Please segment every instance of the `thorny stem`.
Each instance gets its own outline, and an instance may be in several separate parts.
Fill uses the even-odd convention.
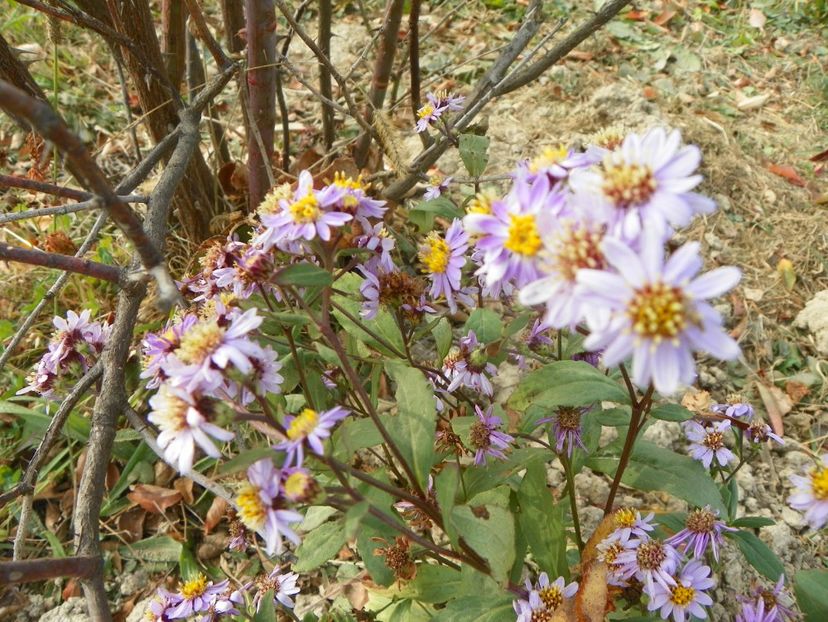
[[[575,493],[575,487],[574,478],[572,470],[572,465],[569,456],[565,453],[561,453],[559,456],[563,466],[566,477],[571,511],[579,553],[583,553],[584,547],[584,543],[582,537]]]
[[[651,400],[654,392],[654,388],[651,384],[640,401],[636,400],[634,387],[630,392],[630,397],[633,404],[631,418],[618,466],[611,487],[610,492],[604,510],[604,516],[608,515],[612,510],[614,501],[623,473],[627,466],[638,434],[643,426],[644,419],[649,411],[651,404]]]

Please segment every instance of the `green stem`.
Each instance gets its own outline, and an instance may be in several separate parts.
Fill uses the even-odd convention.
[[[568,455],[565,453],[560,453],[560,459],[563,465],[566,477],[571,511],[579,553],[583,554],[584,546],[583,542],[575,493],[574,475],[572,471],[572,465]]]

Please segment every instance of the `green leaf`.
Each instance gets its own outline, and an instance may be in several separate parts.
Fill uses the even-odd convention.
[[[481,343],[486,344],[491,343],[501,338],[503,330],[503,324],[500,315],[488,309],[476,308],[469,316],[465,324],[466,331],[473,330],[477,338]]]
[[[481,176],[485,170],[488,162],[488,157],[489,137],[472,134],[461,134],[459,137],[459,150],[460,156],[470,176],[475,177]]]
[[[433,618],[431,622],[501,622],[515,618],[510,598],[506,596],[489,596],[481,594],[459,598],[452,601]]]
[[[178,563],[180,559],[183,547],[181,543],[168,536],[155,536],[124,546],[119,547],[120,555],[125,558],[154,562],[161,562]]]
[[[509,510],[494,505],[472,506],[457,506],[452,510],[451,521],[461,536],[473,550],[482,556],[488,563],[494,579],[503,585],[507,581],[509,572],[515,560],[515,534],[514,517]]]
[[[345,535],[346,539],[350,539],[357,533],[362,519],[368,512],[370,508],[370,503],[366,499],[348,508],[345,517]]]
[[[379,445],[383,442],[382,436],[371,418],[347,418],[334,433],[333,442],[337,455],[343,455],[349,458],[358,450]],[[379,415],[380,420],[387,429],[393,425],[396,419],[391,415]]]
[[[317,568],[335,557],[346,541],[345,528],[342,520],[324,523],[304,536],[301,544],[296,551],[297,561],[292,565],[297,572],[305,572]]]
[[[356,274],[350,273],[337,280],[337,288],[349,293],[351,295],[333,295],[333,301],[348,313],[349,317],[339,310],[335,309],[333,313],[337,320],[349,335],[386,356],[398,358],[404,350],[403,339],[396,321],[392,315],[385,309],[381,307],[375,318],[371,320],[361,319],[359,315],[361,308],[359,288],[362,279]],[[383,343],[373,337],[371,333],[381,338]],[[389,349],[384,343],[390,345],[394,350]]]
[[[742,517],[730,523],[731,527],[758,528],[774,525],[775,521],[771,518],[755,516],[757,517]]]
[[[410,210],[413,212],[422,212],[441,216],[450,219],[463,217],[464,212],[459,208],[448,198],[444,196],[441,196],[436,198],[418,203]]]
[[[453,338],[451,326],[447,319],[443,316],[432,329],[432,333],[435,339],[439,361],[441,362],[449,352],[452,344]]]
[[[739,548],[747,560],[760,574],[773,581],[777,581],[784,572],[784,568],[782,563],[766,544],[759,539],[754,533],[747,531],[738,531],[734,532],[725,532],[725,536],[735,540]]]
[[[679,422],[685,421],[691,419],[694,414],[679,404],[666,403],[655,407],[651,410],[650,414],[653,418],[666,421]]]
[[[182,580],[187,581],[196,578],[201,571],[199,564],[189,547],[182,545],[178,562],[179,566],[179,574]]]
[[[828,609],[828,570],[803,570],[796,573],[794,580],[794,587],[798,605],[805,615],[805,622],[824,622]]]
[[[453,463],[446,463],[444,467],[436,477],[434,488],[436,500],[442,516],[446,532],[453,545],[457,546],[459,535],[451,521],[451,513],[455,505],[457,493],[460,486],[460,473],[458,465]]]
[[[621,480],[625,485],[644,491],[662,490],[699,507],[708,505],[724,514],[726,510],[719,491],[702,465],[697,461],[645,441],[638,441],[632,454]],[[608,448],[588,458],[586,464],[591,469],[611,475],[615,474],[619,464],[618,454],[609,455]],[[616,447],[611,450],[618,452]]]
[[[385,363],[385,370],[396,384],[395,398],[397,402],[398,414],[395,422],[387,429],[402,453],[404,458],[412,469],[421,487],[426,489],[428,476],[434,461],[434,447],[436,423],[436,409],[433,392],[423,373],[399,362],[389,361]]]
[[[582,361],[557,361],[532,372],[525,376],[509,399],[509,406],[516,411],[525,412],[529,406],[534,404],[550,408],[560,406],[581,406],[600,401],[608,401],[629,404],[629,395],[625,389],[590,365]]]
[[[333,282],[333,277],[329,272],[320,267],[310,263],[303,262],[288,266],[278,272],[275,276],[275,282],[279,285],[286,285],[308,287],[316,286],[321,287],[329,285]]]
[[[5,414],[12,414],[27,417],[32,413],[31,407],[27,407],[10,401],[0,401],[0,413]]]
[[[112,515],[113,503],[121,498],[122,494],[134,479],[131,475],[141,461],[148,461],[151,456],[155,456],[149,446],[142,442],[138,447],[131,455],[119,477],[116,483],[107,494],[105,503],[101,511],[101,516],[107,516]]]
[[[255,462],[263,458],[268,458],[275,455],[274,449],[268,447],[258,447],[243,452],[231,459],[221,463],[216,472],[220,476],[224,476],[236,473],[245,469]]]
[[[544,448],[536,448],[522,448],[514,450],[510,453],[505,461],[498,460],[490,461],[485,468],[477,468],[466,472],[464,476],[467,494],[470,498],[505,483],[517,489],[522,481],[516,475],[536,462],[545,462],[549,457],[549,452]]]
[[[274,595],[274,590],[271,589],[266,592],[260,601],[259,609],[258,610],[253,617],[253,622],[277,622]]]
[[[629,408],[613,408],[604,410],[593,412],[595,420],[603,426],[614,427],[629,426],[631,417],[631,414]]]
[[[517,515],[520,528],[527,539],[535,558],[542,570],[553,576],[561,576],[568,577],[568,566],[566,560],[566,536],[563,523],[562,508],[554,503],[546,482],[546,471],[543,463],[535,462],[528,467],[517,494],[520,510]]]

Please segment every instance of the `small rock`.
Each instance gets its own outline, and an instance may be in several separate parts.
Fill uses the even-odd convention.
[[[781,511],[782,520],[788,525],[794,529],[798,530],[804,528],[806,524],[803,514],[794,510],[788,506],[784,506]]]
[[[603,518],[603,508],[592,506],[587,506],[579,508],[579,517],[581,525],[581,531],[585,541],[594,531]]]
[[[795,326],[807,329],[813,335],[816,347],[820,354],[824,355],[828,355],[828,290],[822,290],[813,297],[798,314],[794,322]]]
[[[575,489],[591,504],[597,506],[602,506],[605,504],[609,494],[609,485],[604,478],[596,476],[589,472],[583,471],[575,476]]]
[[[129,596],[144,589],[147,585],[148,581],[148,576],[145,570],[139,569],[134,572],[125,574],[119,576],[120,582],[118,587],[119,593],[123,596]]]
[[[90,618],[86,606],[84,597],[74,597],[67,600],[59,606],[44,613],[40,618],[40,622],[88,622]]]
[[[136,603],[126,620],[126,622],[144,622],[146,619],[145,615],[154,597],[154,595],[142,600]]]
[[[791,558],[792,553],[797,550],[796,539],[790,527],[784,523],[779,523],[763,528],[760,532],[760,537],[769,547],[773,552],[783,560],[787,560]]]
[[[671,448],[674,442],[678,439],[682,438],[680,423],[660,420],[654,420],[647,428],[643,435],[643,439],[653,443],[663,448]]]

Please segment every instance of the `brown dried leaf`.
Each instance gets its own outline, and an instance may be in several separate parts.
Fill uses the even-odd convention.
[[[77,252],[77,247],[69,236],[64,231],[57,231],[47,234],[43,246],[43,247],[47,252],[65,255],[73,255]]]
[[[776,434],[782,435],[784,430],[783,421],[783,416],[792,410],[793,404],[790,398],[776,386],[767,386],[757,381],[756,385],[768,415],[772,428]]]
[[[62,591],[61,596],[64,602],[70,598],[82,596],[82,591],[79,582],[74,578],[70,578],[66,585]]]
[[[183,495],[179,491],[146,484],[138,484],[133,487],[131,492],[127,494],[127,498],[147,511],[152,513],[163,514],[170,507],[181,501]]]
[[[610,587],[607,582],[607,565],[601,562],[595,562],[582,575],[578,591],[575,597],[575,621],[580,622],[602,622],[605,618],[607,612],[613,610],[612,600],[609,596]]]
[[[205,536],[204,540],[200,543],[196,550],[196,557],[201,561],[208,561],[217,558],[226,550],[228,542],[228,537],[226,533],[216,533]]]
[[[135,507],[128,510],[119,515],[117,525],[123,539],[129,542],[136,542],[143,538],[145,520],[148,513],[143,509]]]
[[[181,495],[182,500],[188,505],[194,503],[193,488],[193,482],[190,478],[182,477],[175,480],[173,486]]]
[[[806,184],[805,180],[801,177],[793,166],[787,165],[768,164],[768,170],[775,175],[781,177],[793,185],[800,187],[804,187]]]
[[[167,487],[172,481],[176,474],[175,470],[164,462],[159,460],[154,464],[154,475],[155,473],[154,481],[155,485],[162,487]]]
[[[105,486],[106,490],[111,490],[116,484],[120,477],[120,472],[117,466],[114,462],[110,462],[107,467],[105,482]]]
[[[228,503],[224,498],[216,496],[213,500],[211,505],[207,512],[204,522],[204,534],[206,535],[210,533],[223,518],[227,510]]]
[[[651,22],[659,26],[663,26],[669,22],[677,13],[676,9],[668,8],[663,10],[660,14],[653,19]]]
[[[809,389],[805,384],[795,381],[787,381],[785,387],[785,392],[794,404],[799,402],[809,393]]]
[[[707,413],[712,403],[713,403],[709,393],[706,391],[701,391],[690,389],[682,398],[681,403],[684,407],[694,413],[701,414]]]

